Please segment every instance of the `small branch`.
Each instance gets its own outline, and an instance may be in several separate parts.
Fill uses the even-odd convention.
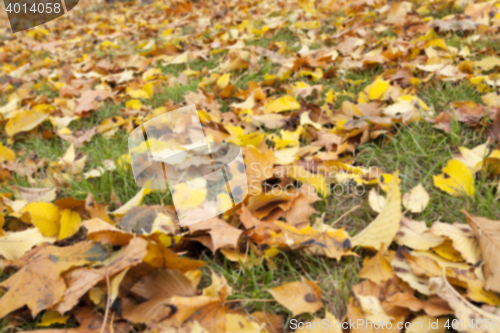
[[[331,226],[335,225],[337,223],[346,216],[360,207],[361,204],[359,204],[355,206],[345,213],[340,216],[337,220],[330,225]]]

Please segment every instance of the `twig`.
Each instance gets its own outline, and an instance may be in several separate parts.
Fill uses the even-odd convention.
[[[243,302],[274,302],[277,300],[271,299],[234,299],[232,300],[226,300],[225,303]]]
[[[337,223],[343,218],[355,210],[359,208],[361,204],[359,204],[355,206],[345,213],[340,216],[336,221],[331,224],[331,226],[335,225]]]

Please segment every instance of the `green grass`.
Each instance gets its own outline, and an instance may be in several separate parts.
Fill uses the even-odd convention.
[[[486,174],[479,174],[475,181],[476,193],[472,198],[462,196],[454,197],[433,186],[433,179],[458,150],[459,145],[471,148],[485,142],[478,131],[456,122],[452,123],[452,134],[446,134],[424,120],[407,125],[396,124],[392,136],[387,135],[358,147],[354,162],[365,167],[379,167],[390,173],[399,169],[402,193],[406,193],[421,182],[432,200],[421,215],[404,212],[406,216],[432,224],[436,221],[466,223],[460,209],[466,208],[470,213],[494,219],[500,216],[498,184]],[[194,245],[195,249],[189,248],[190,254],[207,262],[209,266],[204,269],[200,288],[210,285],[210,268],[226,278],[233,291],[229,299],[231,308],[250,312],[263,310],[284,316],[285,324],[293,317],[287,310],[274,301],[268,289],[305,278],[319,283],[325,308],[341,320],[346,313],[351,288],[358,282],[362,258],[348,257],[338,261],[300,251],[283,251],[269,261],[262,258],[252,268],[228,261],[220,252],[213,254]],[[72,197],[83,200],[91,192],[99,203],[110,204],[112,191],[123,204],[141,189],[135,184],[131,171],[118,166],[118,159],[128,151],[127,133],[121,129],[109,138],[97,133],[89,143],[76,150],[78,155],[87,157],[84,172],[99,166],[107,159],[114,160],[118,168],[97,178],[86,179],[80,175],[71,175],[67,186],[59,188],[58,197]],[[356,195],[351,192],[333,192],[325,199],[314,204],[318,212],[311,219],[318,217],[336,228],[345,228],[350,235],[355,235],[376,218],[377,214],[369,207],[367,196],[371,187],[367,187],[362,195]],[[436,111],[448,111],[450,103],[458,101],[481,102],[480,93],[465,80],[454,82],[441,82],[433,79],[416,88],[418,96]],[[316,82],[305,77],[293,77],[293,81],[302,81],[312,84],[324,84],[325,92],[330,89],[347,94],[337,98],[334,108],[338,109],[344,100],[356,101],[360,92],[378,76],[394,64],[360,70],[338,71],[333,78]],[[43,159],[48,163],[57,161],[67,150],[69,143],[59,138],[43,139],[41,133],[52,126],[46,121],[38,130],[20,137],[12,147],[22,160],[32,157]],[[165,85],[162,91],[142,103],[153,109],[171,102],[181,105],[187,92],[197,92],[201,77],[190,76],[187,84]],[[215,70],[227,59],[227,51],[203,59],[191,60],[184,64],[157,65],[164,75],[171,75],[177,78],[184,70],[223,72]],[[270,61],[260,60],[255,69],[231,71],[231,83],[241,90],[248,89],[248,82],[261,82],[266,74],[275,74],[280,67]],[[69,127],[72,131],[87,130],[99,125],[106,119],[120,115],[124,105],[106,102],[88,117],[73,121]],[[302,47],[293,27],[266,33],[262,37],[246,41],[246,44],[268,48],[273,42],[284,42],[290,51],[296,52]],[[500,45],[494,37],[470,43],[461,35],[448,33],[441,36],[449,45],[459,48],[468,45],[472,50],[486,49],[489,53],[500,52]],[[162,192],[156,191],[144,197],[144,204],[172,204],[170,191]],[[121,48],[116,51],[98,51],[96,55],[112,60],[124,51],[137,52],[135,44],[120,40]],[[452,14],[462,13],[463,9],[437,2],[432,8],[437,11],[432,15],[439,18]],[[44,82],[36,93],[51,98],[58,95]],[[20,329],[29,330],[36,329],[41,315],[22,324]],[[230,104],[238,100],[234,98],[224,100],[217,98],[223,112],[231,111]],[[397,33],[389,29],[374,35],[379,40],[396,37]],[[14,174],[12,185],[31,187],[27,179]],[[282,84],[289,84],[292,79],[271,87],[271,95],[283,95]],[[326,22],[321,27],[323,33],[332,34],[336,31],[335,24]],[[43,169],[32,177],[40,184],[48,176]],[[322,106],[325,93],[318,98],[308,97],[308,101]],[[181,27],[183,34],[193,33],[190,26]],[[7,102],[8,95],[0,95],[0,106]],[[298,320],[311,320],[313,315],[301,315]],[[308,47],[315,49],[322,46],[314,42]],[[0,282],[8,275],[0,272]],[[205,91],[211,93],[213,88],[210,84]],[[46,56],[38,53],[37,58],[42,59]],[[250,250],[249,255],[256,259],[254,253]],[[474,55],[471,59],[478,60],[479,56]],[[2,136],[2,142],[6,143],[7,138]],[[323,309],[316,316],[325,314]],[[0,328],[8,325],[0,322]],[[113,203],[108,210],[116,208]],[[73,327],[71,322],[64,327]],[[110,7],[98,6],[103,10]],[[207,32],[206,38],[213,37]]]
[[[328,310],[338,318],[343,318],[346,313],[351,287],[359,281],[358,274],[361,267],[361,259],[353,256],[344,258],[340,262],[324,257],[296,251],[281,252],[276,256],[271,258],[272,264],[262,258],[259,260],[250,250],[248,256],[259,263],[250,267],[246,265],[240,265],[229,261],[222,255],[218,254],[214,256],[205,253],[202,257],[215,272],[224,276],[234,292],[230,298],[233,308],[241,309],[248,312],[257,311],[267,311],[274,314],[284,315],[287,323],[292,318],[291,314],[275,302],[268,290],[290,282],[300,281],[302,277],[317,282],[322,292],[322,300]],[[206,268],[200,286],[205,287],[209,285],[211,270]],[[303,315],[298,318],[305,320],[312,320],[312,315]]]
[[[361,152],[356,161],[367,167],[379,167],[390,173],[400,170],[401,188],[403,193],[409,191],[420,182],[430,195],[430,203],[422,214],[409,214],[410,217],[430,223],[437,221],[450,222],[466,222],[461,210],[466,209],[471,213],[494,219],[500,217],[500,207],[496,188],[497,184],[486,175],[482,174],[475,180],[476,194],[472,199],[466,196],[454,197],[442,191],[433,185],[433,175],[438,175],[447,162],[458,150],[456,146],[452,145],[453,138],[434,128],[428,122],[421,122],[408,126],[400,126],[394,136],[389,143],[383,138],[361,146]],[[485,142],[473,130],[461,128],[462,132],[459,138],[459,145],[471,148]]]

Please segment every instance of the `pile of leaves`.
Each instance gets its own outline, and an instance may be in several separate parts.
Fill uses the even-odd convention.
[[[497,204],[500,169],[500,96],[497,87],[500,58],[494,46],[500,23],[500,2],[347,0],[226,1],[152,1],[105,4],[81,3],[77,9],[46,25],[12,35],[3,16],[0,37],[0,152],[2,192],[0,228],[0,315],[7,330],[47,328],[55,332],[124,332],[149,330],[175,332],[288,332],[291,317],[318,323],[326,319],[335,333],[343,331],[334,324],[361,320],[372,323],[391,323],[391,329],[378,329],[371,325],[350,327],[344,331],[367,333],[383,331],[428,332],[428,322],[440,321],[434,331],[499,332],[500,274],[497,256],[500,250],[500,221],[471,214],[469,205],[463,211],[463,221],[419,221],[431,199],[422,183],[402,194],[399,171],[355,163],[364,143],[389,143],[398,129],[430,123],[446,135],[461,136],[463,128],[480,138],[481,144],[472,148],[460,147],[441,170],[436,169],[431,184],[448,195],[472,201],[482,190],[475,181],[481,177],[494,184]],[[219,216],[181,229],[169,194],[135,187],[126,146],[127,135],[140,124],[169,111],[195,103],[208,141],[237,143],[243,150],[250,193],[243,203]],[[346,311],[334,313],[327,305],[318,281],[311,280],[304,269],[302,278],[293,282],[272,281],[268,299],[242,299],[238,290],[201,260],[200,247],[211,256],[222,256],[230,269],[251,270],[263,265],[267,271],[281,270],[277,257],[298,252],[345,264],[346,258],[359,258],[363,265],[352,286]],[[320,205],[329,205],[337,187],[371,189],[361,200],[367,202],[374,216],[360,229],[335,224],[357,207],[332,222],[319,213]],[[478,100],[455,100],[451,103],[427,105],[420,91],[464,82],[481,96]],[[239,304],[276,301],[281,311],[248,311]],[[100,150],[112,150],[114,158],[95,158]],[[415,330],[413,323],[423,323],[423,330]],[[478,42],[493,39],[489,47]],[[61,154],[44,153],[48,147]],[[348,73],[361,74],[353,81]]]

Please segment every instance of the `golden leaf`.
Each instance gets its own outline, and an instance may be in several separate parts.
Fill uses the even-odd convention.
[[[18,133],[23,132],[29,131],[41,124],[44,120],[48,118],[48,114],[45,114],[33,111],[22,111],[9,120],[5,126],[5,130],[7,135],[11,137]]]
[[[58,207],[51,203],[38,202],[36,203],[30,203],[24,207],[21,211],[21,213],[29,212],[31,217],[31,222],[39,229],[43,236],[50,237],[56,237],[59,235],[60,223],[60,212]]]
[[[430,199],[429,195],[423,186],[420,183],[409,192],[404,194],[402,200],[403,206],[411,212],[414,213],[420,213],[425,210],[425,209],[428,204]]]
[[[493,291],[500,292],[500,265],[498,265],[498,255],[500,252],[500,221],[495,221],[482,217],[469,215],[464,209],[463,211],[467,221],[476,236],[482,251],[482,257],[485,263],[484,272],[485,272],[486,280],[485,288]]]
[[[268,290],[279,303],[290,311],[291,311],[293,316],[295,316],[304,313],[314,313],[323,307],[321,300],[321,290],[315,282],[302,278],[302,282],[291,282]]]
[[[386,203],[381,212],[373,222],[360,233],[351,239],[352,247],[359,246],[366,247],[370,247],[378,250],[382,244],[386,250],[389,247],[399,228],[399,222],[401,218],[401,195],[398,183],[399,181],[399,173],[396,171],[388,185],[388,189]]]
[[[446,167],[443,168],[441,174],[437,176],[433,176],[434,185],[440,189],[454,196],[457,196],[465,194],[472,197],[475,193],[474,180],[472,173],[463,163],[456,159],[448,160]]]
[[[465,299],[450,285],[445,276],[441,277],[431,278],[430,282],[431,290],[439,295],[441,298],[446,300],[451,308],[455,311],[455,316],[458,320],[459,330],[469,333],[497,333],[500,321],[500,316],[496,316],[477,307],[470,303]],[[483,324],[488,322],[491,323],[487,329]],[[479,329],[477,325],[479,322],[483,323]],[[470,325],[472,320],[475,325]],[[462,328],[462,320],[464,324]]]
[[[294,97],[287,95],[284,96],[279,98],[278,98],[271,102],[266,104],[264,107],[264,113],[283,112],[287,111],[296,110],[300,108],[300,104],[296,101]]]

